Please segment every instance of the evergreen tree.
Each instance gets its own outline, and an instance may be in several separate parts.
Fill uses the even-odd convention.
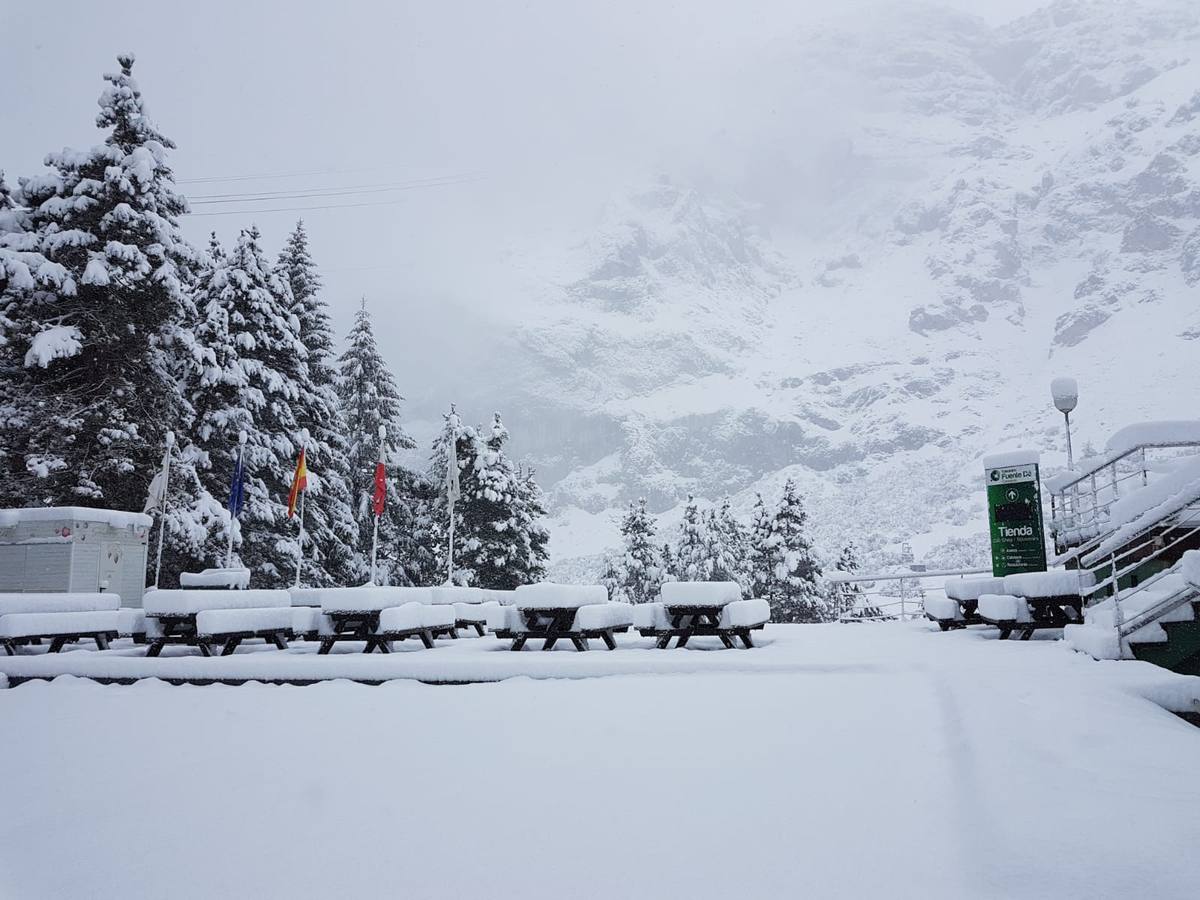
[[[669,543],[663,543],[661,550],[661,559],[662,583],[679,581],[677,561],[673,549]]]
[[[756,598],[766,598],[773,577],[774,563],[774,517],[768,510],[761,494],[757,494],[747,541],[747,578],[750,595]]]
[[[443,427],[433,441],[429,468],[425,477],[437,493],[433,510],[436,544],[437,567],[443,579],[448,575],[449,528],[448,495],[450,447],[453,443],[458,477],[459,495],[455,505],[454,540],[454,570],[452,580],[454,584],[472,584],[474,572],[464,565],[464,557],[460,551],[467,536],[462,507],[465,497],[479,489],[474,485],[475,473],[475,460],[480,443],[475,429],[463,424],[452,403],[450,412],[443,415]]]
[[[546,514],[544,492],[536,480],[533,469],[525,470],[518,465],[518,489],[517,528],[524,537],[522,544],[524,552],[516,558],[516,574],[520,584],[536,583],[545,579],[549,552],[548,548],[550,536],[544,522]]]
[[[11,274],[4,289],[5,342],[0,366],[9,396],[2,414],[0,441],[8,450],[6,470],[0,474],[4,501],[141,509],[161,457],[165,432],[190,417],[177,387],[178,359],[191,356],[189,288],[199,256],[182,236],[177,218],[187,211],[185,201],[175,191],[166,153],[175,146],[147,118],[140,92],[131,74],[133,56],[121,56],[121,72],[104,76],[109,85],[101,96],[97,126],[108,131],[103,144],[85,152],[65,151],[47,156],[52,173],[22,181],[23,217],[20,252],[39,254],[57,269],[38,268],[40,286],[17,274],[25,289],[14,299]],[[4,243],[13,250],[11,235]]]
[[[762,597],[771,603],[773,619],[779,622],[826,622],[831,617],[828,603],[820,592],[820,567],[813,555],[806,531],[807,515],[793,479],[788,479],[772,522],[772,534],[765,549],[771,567]]]
[[[296,226],[278,260],[277,273],[291,300],[289,309],[306,352],[302,358],[280,360],[284,375],[299,386],[299,394],[292,411],[298,431],[309,435],[307,456],[316,478],[310,479],[305,518],[306,540],[304,583],[315,586],[346,585],[363,577],[361,524],[356,522],[351,507],[351,464],[348,454],[347,430],[336,386],[330,322],[327,306],[319,294],[321,282],[308,248],[307,238],[302,222]]]
[[[291,307],[290,291],[272,270],[260,247],[258,230],[242,230],[236,248],[227,257],[218,250],[201,280],[197,296],[200,318],[196,333],[202,359],[189,380],[188,393],[196,412],[193,438],[206,467],[205,480],[215,497],[228,497],[240,432],[245,432],[245,501],[235,536],[240,558],[263,586],[279,587],[291,583],[295,569],[298,522],[287,518],[286,503],[302,436],[294,414],[302,387],[288,374],[306,354]],[[311,460],[310,489],[319,494],[324,454],[316,444]],[[224,534],[213,534],[205,551],[213,558],[224,556]],[[305,579],[314,575],[306,565]],[[324,563],[318,554],[315,565]]]
[[[369,568],[374,521],[372,506],[375,466],[380,457],[379,427],[384,427],[383,457],[387,472],[387,494],[384,513],[379,524],[378,581],[401,585],[430,584],[436,569],[430,505],[434,492],[422,477],[402,465],[401,453],[416,446],[400,421],[401,398],[393,376],[379,351],[364,300],[348,337],[348,346],[340,358],[336,386],[344,421],[352,512],[358,528],[357,544]]]
[[[674,555],[676,576],[679,581],[710,581],[711,569],[710,545],[705,520],[698,508],[694,497],[689,494],[680,528],[680,535]]]
[[[663,579],[662,563],[656,542],[655,525],[646,508],[645,498],[631,504],[621,524],[623,544],[623,554],[616,563],[615,575],[616,583],[614,591],[615,597],[632,603],[644,603],[657,601]]]
[[[748,558],[749,541],[746,529],[732,514],[731,501],[727,496],[718,510],[711,510],[707,518],[707,524],[711,580],[737,582],[741,588],[743,596],[750,597]]]
[[[837,582],[832,585],[830,596],[831,612],[834,618],[851,617],[862,612],[859,608],[864,598],[863,591],[858,583]],[[838,571],[849,574],[857,573],[859,569],[856,549],[852,542],[844,547],[835,566]]]

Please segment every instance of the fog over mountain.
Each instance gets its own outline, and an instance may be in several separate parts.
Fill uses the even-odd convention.
[[[1129,420],[1184,416],[1200,382],[1200,9],[1186,0],[839,4],[839,9],[760,1],[740,4],[578,4],[354,6],[214,4],[228,16],[179,10],[169,57],[153,20],[128,3],[117,16],[81,9],[71,33],[55,38],[64,67],[47,73],[44,53],[17,47],[11,61],[14,129],[5,166],[12,175],[35,170],[47,149],[87,142],[96,78],[119,48],[139,50],[139,74],[155,116],[180,147],[173,164],[194,206],[184,225],[196,241],[257,221],[273,247],[303,214],[341,332],[365,295],[406,398],[406,417],[424,450],[450,400],[475,422],[502,410],[517,452],[535,463],[552,505],[552,550],[561,574],[589,571],[616,537],[615,515],[641,495],[669,528],[689,492],[748,511],[756,490],[775,495],[789,475],[802,483],[819,549],[830,555],[853,538],[877,561],[910,542],[919,557],[964,530],[984,533],[978,456],[999,445],[1044,448],[1050,468],[1063,464],[1061,424],[1048,399],[1052,375],[1080,375],[1079,444],[1095,443]],[[219,205],[221,185],[194,179],[248,174],[237,190],[396,184],[441,178],[445,184],[365,197],[362,208],[309,201]],[[10,31],[49,41],[49,13],[28,8],[0,13]],[[973,551],[956,546],[930,558],[964,561]],[[360,46],[361,53],[329,55],[329,46]]]

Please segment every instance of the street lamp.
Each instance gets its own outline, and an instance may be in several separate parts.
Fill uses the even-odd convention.
[[[1067,377],[1054,378],[1051,384],[1051,392],[1055,407],[1064,415],[1066,434],[1066,444],[1068,469],[1073,470],[1073,457],[1070,428],[1070,413],[1076,408],[1078,401],[1078,386],[1075,379]]]

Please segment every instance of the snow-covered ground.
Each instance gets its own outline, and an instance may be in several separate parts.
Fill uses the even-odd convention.
[[[67,677],[0,690],[5,811],[0,817],[0,897],[46,897],[718,897],[1194,897],[1200,869],[1194,849],[1200,839],[1200,732],[1154,703],[1199,710],[1200,681],[1135,662],[1094,662],[1050,640],[999,643],[987,629],[941,634],[917,623],[770,627],[755,651],[655,650],[630,637],[617,652],[509,653],[491,637],[380,657],[249,651],[225,660],[161,660],[168,665],[269,665],[366,666],[397,674],[416,665],[534,676],[483,684],[438,687],[404,679],[376,687],[334,681],[308,687],[172,687],[156,680],[120,688]],[[59,666],[141,664],[129,651],[63,653]],[[53,661],[29,656],[0,661],[11,676]]]

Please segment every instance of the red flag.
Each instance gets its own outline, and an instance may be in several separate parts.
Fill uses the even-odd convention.
[[[374,492],[372,502],[373,513],[377,516],[381,516],[385,508],[386,494],[386,475],[384,462],[380,461],[376,465],[374,476]]]
[[[299,496],[299,493],[307,488],[306,450],[302,448],[297,464],[288,498],[288,519],[293,516]]]

